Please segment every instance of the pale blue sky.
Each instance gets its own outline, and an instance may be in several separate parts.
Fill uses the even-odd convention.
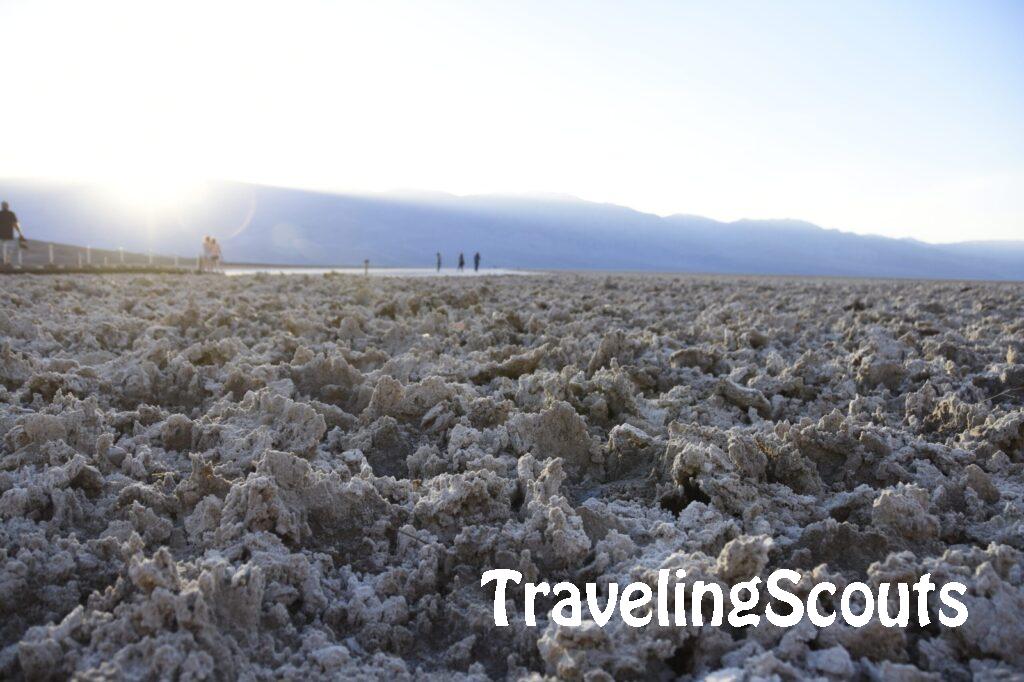
[[[72,2],[0,2],[5,98],[0,176],[100,179],[145,202],[177,201],[196,179],[213,177],[352,191],[410,188],[458,193],[565,193],[663,214],[684,212],[721,219],[795,217],[846,230],[939,241],[1024,238],[1024,3],[1016,2],[412,2]]]

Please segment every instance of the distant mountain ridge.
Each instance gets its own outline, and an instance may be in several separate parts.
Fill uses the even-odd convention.
[[[380,266],[432,266],[438,250],[449,266],[460,252],[481,252],[484,266],[547,269],[581,269],[846,276],[1024,280],[1024,242],[969,242],[939,245],[829,230],[800,220],[741,220],[727,223],[692,215],[655,216],[625,207],[556,196],[459,196],[421,192],[362,196],[233,183],[212,184],[201,199],[182,206],[174,215],[142,216],[96,198],[92,188],[73,185],[1,182],[0,192],[18,213],[30,238],[194,256],[202,234],[213,233],[223,244],[227,260],[300,265],[354,265],[366,258]]]

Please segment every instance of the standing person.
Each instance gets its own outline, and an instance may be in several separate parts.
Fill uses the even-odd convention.
[[[465,262],[464,255],[461,251],[459,254],[458,261],[458,271],[462,272],[464,270]]]
[[[202,250],[202,255],[200,259],[200,265],[199,270],[202,272],[208,270],[212,262],[213,250],[212,238],[209,234],[203,237]]]
[[[364,276],[368,276],[369,259],[364,259]]]
[[[219,271],[220,267],[221,267],[222,255],[221,247],[219,243],[215,238],[211,237],[210,240],[210,245],[211,263],[213,271]]]
[[[439,251],[436,254],[436,269],[438,273],[440,272],[442,263],[442,257]]]
[[[14,233],[18,233],[19,248],[27,248],[27,241],[20,227],[16,214],[10,210],[8,202],[4,201],[0,203],[0,241],[7,241],[14,240]]]
[[[477,272],[479,271],[480,261],[481,261],[481,257],[479,252],[474,253],[474,271]]]

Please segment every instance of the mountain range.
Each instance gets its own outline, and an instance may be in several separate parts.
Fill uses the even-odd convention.
[[[563,196],[456,196],[437,193],[339,194],[239,183],[211,183],[192,199],[160,211],[141,210],[107,199],[90,185],[26,182],[1,182],[0,196],[11,202],[29,238],[60,242],[194,257],[203,234],[213,234],[222,243],[227,261],[289,265],[356,265],[368,258],[375,266],[433,267],[436,251],[452,266],[459,252],[481,252],[484,266],[541,269],[573,269],[1010,280],[1024,280],[1024,241],[936,244],[843,232],[796,220],[746,220],[723,222],[693,215],[658,216],[615,205],[590,202]]]

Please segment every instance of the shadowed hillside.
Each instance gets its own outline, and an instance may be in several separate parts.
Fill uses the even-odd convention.
[[[99,198],[88,186],[4,184],[3,194],[11,201],[30,237],[143,252],[195,254],[203,234],[213,234],[224,244],[226,260],[303,265],[355,265],[367,258],[379,266],[432,266],[436,250],[452,265],[459,251],[482,253],[485,267],[592,269],[937,278],[1024,279],[1024,247],[1021,242],[941,245],[845,233],[794,220],[744,220],[728,223],[687,215],[661,217],[618,206],[561,197],[456,196],[429,193],[359,196],[230,183],[211,184],[201,196],[159,215],[130,210]]]

